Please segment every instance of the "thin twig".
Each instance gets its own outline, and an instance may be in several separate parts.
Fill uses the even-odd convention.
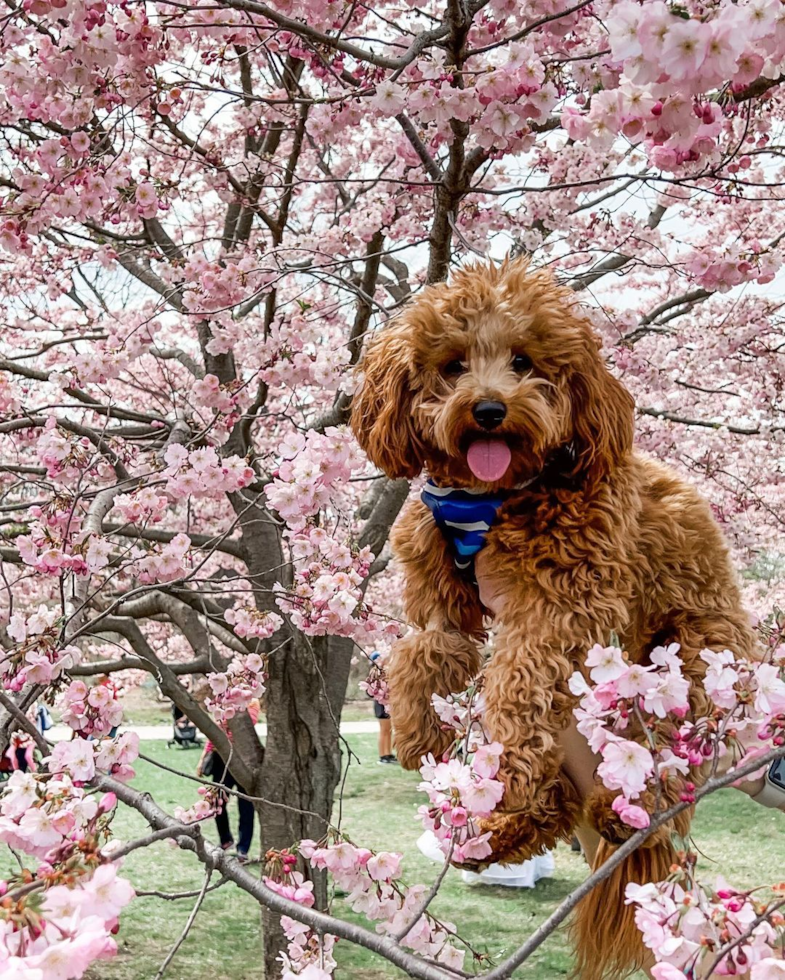
[[[755,929],[770,916],[772,912],[776,911],[785,905],[785,898],[780,901],[767,907],[766,911],[760,914],[748,927],[740,936],[723,948],[712,963],[710,969],[704,976],[711,977],[719,966],[722,960],[734,949],[750,937]]]
[[[140,848],[145,847],[160,840],[169,839],[176,836],[180,831],[176,828],[162,828],[143,837],[130,842],[116,849],[105,849],[105,855],[114,862],[124,857],[131,852]]]
[[[451,866],[451,861],[455,843],[454,836],[450,842],[450,846],[443,865],[438,876],[433,883],[428,893],[410,923],[393,935],[395,941],[400,942],[407,936],[425,913],[433,900],[436,896],[443,881],[447,873]]]
[[[161,980],[165,971],[190,932],[199,910],[206,894],[209,883],[212,876],[212,868],[207,868],[203,885],[199,892],[197,899],[182,932],[180,936],[172,948],[155,976],[155,980]]]
[[[189,898],[194,898],[200,894],[200,889],[175,893],[170,893],[157,890],[135,890],[135,898],[147,897],[156,898],[169,901],[174,901]],[[214,892],[228,883],[231,879],[224,877],[221,880],[207,888],[206,893]]]
[[[50,743],[46,740],[36,727],[27,717],[17,704],[2,691],[0,691],[0,702],[15,719],[22,729],[35,740],[37,747],[41,750],[44,755],[48,755],[50,751],[51,747]]]
[[[138,757],[147,763],[187,780],[212,788],[218,787],[225,794],[254,803],[260,803],[286,810],[302,815],[311,816],[323,820],[322,816],[314,811],[304,809],[268,799],[264,797],[250,795],[238,789],[229,788],[212,780],[182,772],[140,752]],[[335,829],[329,822],[325,821],[329,829]]]

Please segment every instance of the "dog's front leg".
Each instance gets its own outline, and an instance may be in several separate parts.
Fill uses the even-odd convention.
[[[455,739],[455,731],[444,729],[431,704],[433,694],[444,696],[465,690],[479,670],[481,659],[480,651],[475,643],[460,633],[437,629],[429,629],[409,635],[394,646],[389,671],[390,711],[393,721],[398,759],[405,769],[418,769],[422,756],[432,752],[438,759],[449,747]]]
[[[483,614],[475,589],[457,574],[452,557],[427,507],[418,501],[409,505],[396,526],[392,539],[393,548],[405,574],[404,606],[407,617],[420,630],[399,641],[393,648],[388,671],[391,712],[399,761],[405,768],[417,769],[423,755],[433,752],[437,757],[449,747],[454,734],[444,731],[431,703],[432,694],[444,695],[465,690],[479,670],[482,659],[478,644],[483,636]]]
[[[499,777],[505,785],[505,793],[498,811],[482,824],[484,830],[492,830],[493,859],[507,863],[522,860],[554,846],[557,840],[569,836],[579,818],[582,805],[574,788],[561,771],[563,752],[557,736],[569,723],[574,700],[566,684],[575,666],[568,647],[538,629],[537,619],[532,619],[530,628],[508,627],[500,633],[495,653],[485,672],[485,723],[490,736],[505,747]]]

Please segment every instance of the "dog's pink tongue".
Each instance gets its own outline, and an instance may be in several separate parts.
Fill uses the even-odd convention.
[[[494,482],[502,478],[506,472],[511,462],[511,452],[506,442],[499,438],[477,438],[470,446],[467,453],[467,462],[471,471],[476,478],[484,482]]]

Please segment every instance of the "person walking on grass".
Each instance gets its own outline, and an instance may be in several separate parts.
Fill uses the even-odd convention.
[[[374,713],[379,723],[378,747],[379,751],[379,764],[399,764],[393,751],[393,737],[392,720],[385,706],[374,698]],[[379,660],[381,655],[375,651],[370,658],[372,664]]]
[[[236,787],[241,792],[246,792],[237,782],[225,762],[208,740],[198,763],[196,772],[198,776],[211,776],[214,782],[230,790]],[[247,862],[253,838],[255,815],[254,806],[250,800],[237,796],[239,816],[238,837],[235,853],[240,864]],[[223,794],[224,800],[222,809],[214,816],[222,850],[230,850],[236,845],[231,829],[228,812],[229,794]],[[258,701],[253,700],[247,709],[253,723],[256,724],[260,710]]]

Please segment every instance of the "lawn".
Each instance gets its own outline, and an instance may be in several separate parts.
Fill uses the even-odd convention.
[[[462,936],[495,958],[509,952],[582,880],[586,869],[580,856],[561,846],[556,851],[556,874],[532,890],[466,887],[457,871],[451,869],[431,910],[459,925]],[[343,826],[353,839],[370,847],[404,851],[407,882],[431,882],[439,868],[421,855],[414,844],[421,830],[414,814],[423,797],[417,791],[417,776],[394,767],[377,766],[374,736],[355,736],[348,739],[363,764],[351,766],[344,795]],[[701,805],[694,837],[702,853],[701,864],[707,875],[721,872],[737,885],[769,882],[785,868],[785,817],[757,806],[736,791],[722,791]],[[260,973],[259,913],[253,901],[230,885],[207,896],[196,924],[165,975],[173,980],[258,980]],[[136,899],[124,915],[118,939],[119,955],[115,960],[95,965],[89,975],[92,980],[152,980],[171,945],[176,941],[191,910],[191,900],[169,901],[146,897]],[[138,890],[184,891],[200,887],[202,879],[196,859],[163,843],[130,855],[124,871]],[[193,798],[193,785],[140,760],[134,785],[149,792],[166,809]],[[520,970],[516,976],[548,980],[566,977],[571,963],[564,932],[560,930]],[[381,980],[403,974],[360,949],[342,941],[337,947],[342,976],[358,980]],[[143,743],[144,754],[184,771],[192,771],[198,753],[166,748],[164,743]],[[134,814],[123,810],[115,820],[116,835],[126,840],[145,832],[143,821]],[[339,898],[334,911],[345,918],[354,918]],[[213,836],[212,822],[205,830]]]

